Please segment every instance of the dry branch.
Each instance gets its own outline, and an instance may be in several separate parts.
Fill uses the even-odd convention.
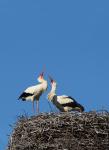
[[[13,132],[9,141],[8,149],[6,150],[109,150],[109,112],[98,112],[80,113],[76,113],[72,112],[74,113],[58,113],[60,114],[51,113],[41,114],[37,116],[34,116],[30,118],[24,117],[20,117],[14,128]]]

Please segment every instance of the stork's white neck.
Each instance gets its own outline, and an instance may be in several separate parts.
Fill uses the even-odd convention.
[[[53,98],[56,94],[56,85],[52,85],[50,93],[48,94],[48,98],[51,102],[53,99]]]
[[[43,80],[42,78],[41,83],[46,83],[47,82],[44,78]]]
[[[49,93],[54,93],[55,95],[56,89],[56,85],[52,85],[51,92]]]
[[[47,81],[45,80],[44,79],[42,83],[41,81],[41,84],[43,88],[43,90],[46,90],[47,88]]]

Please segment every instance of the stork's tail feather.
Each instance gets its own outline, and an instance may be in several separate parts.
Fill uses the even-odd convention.
[[[21,97],[21,96],[17,99],[20,100],[21,98],[22,101],[26,101],[26,99]]]
[[[80,112],[84,112],[85,108],[80,104],[78,104],[78,109],[79,107]]]
[[[26,101],[27,100],[22,98],[22,101]]]

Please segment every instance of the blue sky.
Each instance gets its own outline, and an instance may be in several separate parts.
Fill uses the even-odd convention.
[[[0,149],[5,149],[8,139],[7,135],[9,135],[11,131],[11,127],[9,125],[14,123],[19,115],[26,113],[33,116],[31,102],[22,102],[17,100],[22,91],[29,86],[37,83],[37,77],[42,70],[43,66],[46,65],[46,79],[48,74],[52,75],[58,84],[57,95],[65,94],[70,95],[79,101],[85,107],[86,111],[94,110],[98,110],[103,107],[109,111],[109,7],[109,1],[95,0],[90,1],[86,0],[79,0],[75,1],[71,0],[67,1],[63,0],[54,0],[56,1],[46,0],[39,1],[33,0],[18,0],[0,0],[0,89],[1,93],[0,102]],[[40,104],[40,112],[48,112],[50,111],[46,97],[47,94],[50,89],[50,86],[47,92],[41,97]]]

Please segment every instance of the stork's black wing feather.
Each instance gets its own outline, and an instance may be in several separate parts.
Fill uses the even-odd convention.
[[[61,105],[64,107],[77,107],[78,106],[77,103],[71,102],[69,103],[65,103]]]
[[[18,99],[24,99],[28,97],[29,96],[33,96],[35,94],[23,92]]]
[[[63,107],[69,107],[76,108],[80,108],[82,112],[83,110],[84,112],[84,107],[80,104],[73,98],[70,96],[66,97],[67,98],[72,99],[72,102],[62,104]]]
[[[66,98],[72,99],[75,103],[76,101],[73,97],[69,96]]]

